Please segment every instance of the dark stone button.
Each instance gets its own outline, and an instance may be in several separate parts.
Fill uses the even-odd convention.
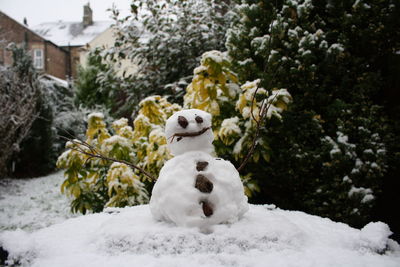
[[[209,163],[205,161],[200,161],[196,163],[196,170],[198,171],[202,171],[207,167]]]
[[[202,206],[203,212],[206,217],[211,217],[209,216],[213,215],[213,210],[210,204],[210,203],[207,202],[207,201],[203,201],[201,202]]]
[[[198,174],[196,178],[195,187],[196,188],[201,192],[204,193],[210,193],[213,189],[213,184],[208,178],[201,174]]]
[[[195,119],[196,122],[200,124],[201,123],[203,123],[203,118],[199,116],[196,116]]]
[[[183,116],[178,116],[178,123],[182,128],[186,128],[188,126],[188,122],[186,118]]]

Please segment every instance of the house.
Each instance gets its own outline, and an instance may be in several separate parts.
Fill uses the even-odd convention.
[[[80,53],[80,64],[84,66],[87,64],[87,60],[88,58],[89,52],[97,48],[103,48],[107,49],[113,47],[115,40],[115,29],[111,27],[102,33],[89,42],[83,47],[81,48]],[[119,59],[118,63],[116,66],[116,73],[118,76],[133,74],[137,71],[138,66],[129,59]]]
[[[69,61],[68,63],[71,67],[71,77],[77,77],[77,67],[80,63],[80,55],[82,51],[86,49],[87,44],[110,28],[113,22],[111,21],[93,21],[93,13],[88,2],[88,4],[84,6],[83,18],[81,22],[68,22],[60,21],[43,23],[33,27],[31,29],[42,37],[52,42],[69,53]]]
[[[39,72],[45,73],[63,79],[71,75],[71,67],[69,62],[70,53],[57,45],[28,28],[26,25],[21,24],[4,13],[0,11],[0,65],[12,65],[12,53],[6,49],[9,43],[14,43],[20,46],[25,46],[27,50],[31,52],[34,66]]]
[[[81,22],[63,22],[63,21],[44,23],[29,28],[13,19],[4,13],[0,11],[0,64],[7,65],[12,65],[12,55],[6,48],[8,44],[12,42],[17,44],[26,46],[26,49],[31,52],[35,68],[41,73],[45,73],[61,79],[73,78],[77,77],[77,68],[80,63],[81,52],[87,53],[88,48],[93,46],[89,43],[96,39],[96,46],[100,46],[102,42],[106,42],[109,46],[113,44],[111,29],[112,21],[93,21],[92,10],[88,3],[84,8],[83,18]],[[104,33],[103,37],[99,39],[95,38]]]

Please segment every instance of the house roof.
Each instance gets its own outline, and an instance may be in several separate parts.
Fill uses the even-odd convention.
[[[44,38],[51,41],[59,46],[82,46],[88,43],[111,26],[113,22],[111,21],[96,21],[91,25],[84,28],[82,22],[69,22],[60,21],[54,22],[43,23],[30,28]]]
[[[67,81],[63,79],[58,78],[52,75],[45,73],[40,76],[41,81],[42,80],[46,80],[53,81],[62,86],[67,88],[69,85],[68,81]]]

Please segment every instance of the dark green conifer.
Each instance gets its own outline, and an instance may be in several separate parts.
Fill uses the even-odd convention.
[[[313,1],[309,0],[289,1],[259,1],[250,0],[241,2],[236,11],[235,21],[228,33],[226,46],[242,81],[261,78],[264,88],[287,88],[293,98],[293,103],[289,111],[284,114],[283,123],[271,123],[263,138],[268,141],[274,154],[269,163],[265,162],[256,167],[249,165],[249,170],[258,170],[256,176],[263,191],[258,200],[272,202],[283,208],[298,209],[349,223],[354,226],[361,226],[371,219],[371,213],[382,191],[382,182],[390,174],[389,159],[394,159],[393,140],[395,123],[388,111],[387,99],[384,95],[389,80],[393,80],[394,73],[388,72],[388,62],[393,62],[400,48],[399,21],[399,2],[394,0],[346,1]]]

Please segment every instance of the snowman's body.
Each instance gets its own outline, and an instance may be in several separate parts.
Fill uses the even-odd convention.
[[[211,129],[211,115],[203,111],[194,109],[190,110],[184,110],[176,113],[167,120],[166,133],[168,145],[175,157],[167,162],[160,171],[159,177],[153,189],[150,204],[150,208],[153,215],[157,220],[172,222],[181,226],[191,226],[204,227],[215,224],[224,223],[232,223],[240,219],[248,209],[247,198],[244,194],[243,186],[238,172],[230,162],[212,156],[213,148],[212,144],[213,136]]]

